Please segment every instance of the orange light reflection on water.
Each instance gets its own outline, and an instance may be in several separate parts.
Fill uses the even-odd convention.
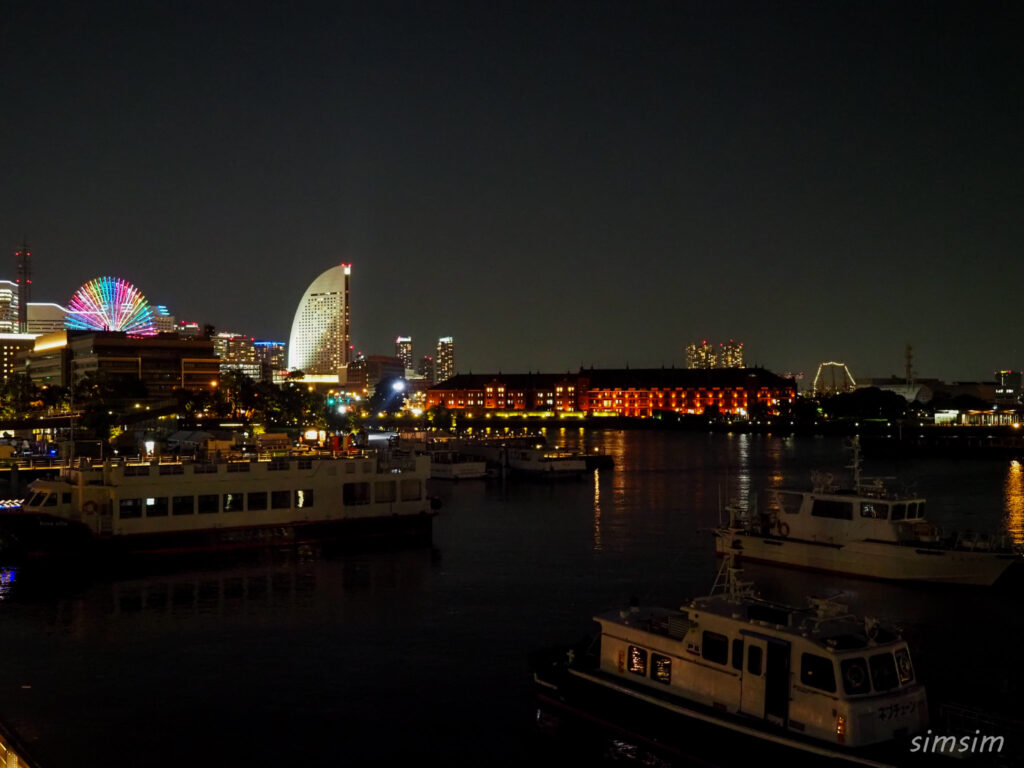
[[[593,530],[593,545],[594,551],[599,552],[603,549],[602,543],[601,526],[600,485],[600,473],[599,469],[595,469],[593,473],[594,477],[594,507]]]
[[[1013,460],[1009,465],[1004,486],[1005,492],[1005,527],[1014,544],[1019,545],[1024,544],[1024,468],[1019,461]]]

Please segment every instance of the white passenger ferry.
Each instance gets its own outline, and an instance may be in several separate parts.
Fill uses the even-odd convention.
[[[60,469],[59,478],[34,480],[22,508],[0,510],[0,540],[3,555],[28,557],[96,551],[107,553],[183,553],[386,536],[429,538],[437,506],[426,491],[430,460],[426,455],[363,452],[359,453],[233,458],[210,462],[179,460],[138,461],[81,459]]]
[[[595,616],[601,628],[595,646],[534,657],[535,679],[543,696],[569,707],[587,709],[601,702],[663,715],[701,727],[711,725],[744,740],[751,738],[821,756],[874,766],[885,748],[902,751],[910,738],[928,727],[928,711],[925,689],[917,677],[909,648],[897,631],[854,619],[835,599],[811,599],[806,609],[762,601],[735,577],[737,572],[728,560],[711,595],[691,601],[677,610],[636,606]],[[723,574],[730,576],[723,589]]]
[[[853,440],[853,489],[844,489],[835,484],[831,474],[817,474],[811,491],[773,490],[768,513],[746,517],[730,507],[728,524],[715,530],[716,553],[733,555],[744,560],[887,580],[938,582],[990,586],[1008,569],[1022,559],[1013,548],[1006,537],[948,534],[926,520],[924,498],[891,492],[880,479],[861,478],[858,442]]]

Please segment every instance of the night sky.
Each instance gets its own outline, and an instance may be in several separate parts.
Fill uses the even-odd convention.
[[[991,379],[994,369],[1024,367],[1019,295],[1024,279],[1024,109],[1021,5],[926,2],[409,2],[74,2],[7,0],[0,5],[0,246],[9,256],[0,277],[14,278],[14,248],[26,237],[34,254],[34,300],[65,303],[78,286],[99,274],[123,277],[182,319],[283,341],[308,282],[334,263],[353,263],[353,340],[358,350],[392,355],[394,336],[411,333],[419,357],[442,335],[454,335],[460,371],[560,371],[586,366],[682,366],[688,340],[743,340],[748,364],[807,374],[807,386],[820,360],[843,360],[857,377],[903,374],[905,344],[913,344],[918,376],[965,380]]]

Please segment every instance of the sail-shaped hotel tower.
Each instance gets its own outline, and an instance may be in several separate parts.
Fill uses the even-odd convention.
[[[288,349],[288,370],[300,370],[307,374],[326,375],[336,375],[349,363],[350,341],[350,286],[351,264],[340,264],[323,272],[309,286],[302,297],[293,320]]]

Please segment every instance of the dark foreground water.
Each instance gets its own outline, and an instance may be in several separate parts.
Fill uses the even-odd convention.
[[[774,484],[807,485],[812,468],[841,468],[848,460],[841,440],[655,432],[573,432],[549,432],[552,442],[611,452],[617,467],[569,482],[479,481],[434,487],[445,501],[430,548],[189,568],[113,578],[75,572],[49,584],[28,572],[15,573],[0,602],[0,717],[16,730],[48,768],[87,766],[321,766],[407,764],[507,766],[592,764],[596,761],[655,762],[659,760],[619,738],[586,742],[550,734],[548,719],[539,728],[527,661],[529,650],[576,639],[590,631],[592,614],[627,604],[631,597],[672,606],[709,589],[717,566],[710,534],[722,500],[752,501]],[[940,587],[903,587],[752,566],[747,572],[767,597],[801,602],[805,594],[846,590],[852,609],[903,625],[918,650],[917,663],[933,702],[956,701],[1003,716],[1022,717],[1021,598],[1017,587],[988,590]],[[930,516],[938,522],[1024,534],[1024,475],[1012,463],[936,461],[876,464],[866,457],[870,474],[895,474],[929,500]]]

